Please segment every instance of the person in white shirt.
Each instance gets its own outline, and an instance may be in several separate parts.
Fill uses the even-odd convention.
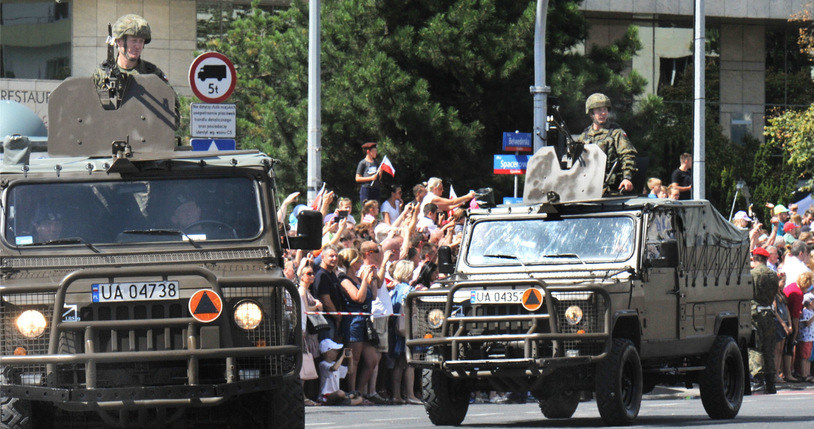
[[[475,197],[475,192],[471,191],[467,194],[463,196],[455,198],[443,198],[442,196],[444,188],[442,180],[436,177],[431,177],[427,183],[427,188],[428,192],[422,201],[421,206],[422,213],[427,203],[434,203],[438,209],[445,212],[461,205]]]
[[[382,203],[381,209],[382,221],[388,225],[392,225],[398,217],[401,211],[402,201],[401,199],[402,195],[402,188],[399,186],[395,186],[392,190],[389,198]]]
[[[809,256],[805,242],[797,240],[791,245],[790,254],[785,258],[781,272],[785,273],[785,283],[784,287],[792,283],[796,283],[799,276],[805,272],[812,271],[808,268],[807,264]]]
[[[342,365],[345,358],[350,358],[350,349],[346,349],[344,353],[339,352],[343,349],[343,345],[337,343],[330,339],[325,339],[320,342],[320,351],[323,357],[319,365],[320,385],[320,400],[327,405],[357,405],[363,402],[362,397],[352,397],[340,389],[340,379],[345,378],[349,369]]]
[[[438,228],[437,223],[438,211],[438,207],[433,203],[429,203],[424,206],[423,211],[424,216],[418,220],[416,227],[416,231],[423,233],[427,237]]]

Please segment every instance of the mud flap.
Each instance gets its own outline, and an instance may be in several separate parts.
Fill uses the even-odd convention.
[[[539,203],[548,202],[548,192],[554,192],[559,195],[559,202],[576,201],[601,198],[607,157],[603,151],[595,145],[585,145],[581,154],[569,169],[562,169],[554,147],[543,147],[528,160],[523,199],[525,203]]]

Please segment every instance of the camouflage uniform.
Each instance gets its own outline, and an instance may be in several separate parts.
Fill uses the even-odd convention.
[[[595,130],[592,125],[585,129],[578,140],[586,144],[596,144],[606,154],[607,158],[605,175],[607,179],[604,185],[603,195],[619,194],[618,188],[623,179],[631,180],[636,170],[635,161],[637,151],[619,125],[612,123],[608,127]]]
[[[756,373],[762,375],[768,392],[774,391],[774,377],[776,373],[774,358],[775,338],[775,316],[772,306],[779,282],[777,275],[762,262],[750,271],[753,279],[754,295],[752,302],[752,320],[753,326],[756,330],[756,350],[762,358],[762,365],[758,365],[754,358],[756,353],[750,353],[750,367],[761,367]]]
[[[168,79],[164,72],[152,63],[139,59],[138,64],[132,69],[125,69],[115,64],[111,64],[107,61],[101,64],[95,71],[92,77],[94,82],[98,88],[102,88],[104,83],[105,78],[109,77],[114,65],[122,75],[130,76],[142,74],[154,74],[158,76],[167,83]]]

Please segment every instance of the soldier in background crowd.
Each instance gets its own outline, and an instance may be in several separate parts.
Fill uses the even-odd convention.
[[[757,382],[756,388],[765,388],[766,393],[772,394],[776,393],[775,380],[776,372],[774,358],[775,334],[774,312],[772,308],[772,303],[777,290],[779,280],[776,274],[766,264],[769,254],[763,247],[757,247],[752,252],[756,267],[750,271],[753,278],[754,296],[751,307],[753,325],[756,330],[756,350],[750,354],[750,366]],[[759,361],[758,356],[762,357],[762,365]]]
[[[637,151],[630,141],[627,135],[618,124],[610,122],[611,100],[605,95],[598,92],[589,96],[586,101],[586,111],[593,123],[583,131],[578,140],[586,144],[595,144],[600,147],[607,157],[603,195],[618,195],[624,193],[630,193],[633,189],[632,177],[636,170],[635,163]]]

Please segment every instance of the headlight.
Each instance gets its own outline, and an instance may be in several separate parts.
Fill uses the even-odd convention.
[[[35,338],[41,335],[44,331],[46,327],[46,320],[44,316],[41,312],[34,310],[27,310],[18,317],[16,321],[16,325],[19,332],[24,336],[28,338]]]
[[[241,328],[245,330],[252,330],[258,327],[262,320],[262,310],[258,304],[252,301],[242,301],[235,307],[234,316],[235,323]]]
[[[430,327],[434,329],[437,329],[441,327],[445,318],[442,310],[438,309],[434,309],[428,312],[427,321]]]
[[[567,322],[571,325],[577,325],[582,320],[583,316],[583,310],[578,306],[574,305],[567,308],[565,312],[565,317]]]

